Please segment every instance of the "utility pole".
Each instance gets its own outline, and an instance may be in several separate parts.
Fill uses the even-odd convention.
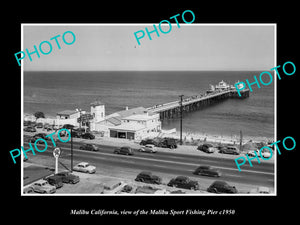
[[[180,145],[182,145],[182,117],[183,111],[182,113],[183,109],[182,105],[183,97],[185,95],[179,95],[180,99]]]
[[[242,130],[240,130],[240,131],[240,153],[242,150],[243,137]]]
[[[73,142],[72,133],[73,129],[72,128],[70,129],[71,133],[71,172],[73,172]]]

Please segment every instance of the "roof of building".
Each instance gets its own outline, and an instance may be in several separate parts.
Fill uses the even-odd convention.
[[[100,102],[102,101],[97,100],[89,104],[92,106],[104,105],[104,103]]]
[[[106,116],[106,118],[116,117],[120,117],[122,119],[129,116],[134,115],[141,114],[145,114],[148,112],[148,113],[148,115],[152,116],[150,115],[157,114],[155,113],[149,112],[147,110],[146,108],[142,107],[138,107],[134,108],[130,108],[132,109],[118,111],[109,115]]]
[[[120,125],[113,127],[107,129],[114,130],[130,131],[138,131],[144,129],[145,127],[144,125],[138,124],[125,123]]]
[[[106,119],[106,120],[116,126],[116,125],[120,125],[121,123],[121,118],[119,117],[113,117]]]
[[[150,115],[146,113],[142,114],[136,114],[125,117],[122,119],[129,120],[146,121],[154,118],[153,117],[154,114]]]
[[[71,115],[77,113],[77,111],[75,110],[64,110],[60,112],[57,112],[57,115]]]
[[[142,114],[146,112],[147,110],[143,107],[135,107],[137,108],[127,109],[129,110],[124,110],[116,112],[118,114],[120,114],[118,115],[122,118],[135,114]]]

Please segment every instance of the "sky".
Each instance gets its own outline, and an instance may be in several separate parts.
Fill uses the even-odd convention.
[[[151,33],[152,41],[146,34],[145,27],[150,31],[154,29],[152,24],[129,24],[125,25],[117,24],[66,24],[62,25],[54,24],[23,24],[23,52],[27,48],[29,52],[34,51],[34,44],[38,49],[41,42],[48,41],[52,44],[52,52],[46,56],[39,52],[40,58],[35,54],[31,54],[32,60],[31,62],[27,54],[22,61],[24,71],[144,71],[175,71],[179,70],[186,71],[221,70],[242,70],[257,71],[268,70],[274,66],[275,49],[274,44],[275,25],[271,24],[234,25],[206,24],[180,24],[180,28],[174,23],[170,32],[165,34],[160,31],[156,22],[157,27],[160,37],[155,32]],[[72,45],[66,45],[62,39],[62,35],[67,31],[71,31],[75,34],[76,40]],[[140,41],[140,46],[133,34],[142,29],[146,35]],[[56,42],[49,39],[60,34],[57,39],[62,49],[58,49]],[[73,37],[69,34],[65,34],[66,41],[71,42]],[[165,32],[169,29],[169,25],[165,22],[162,28]],[[46,53],[49,49],[48,44],[43,44],[42,48]]]

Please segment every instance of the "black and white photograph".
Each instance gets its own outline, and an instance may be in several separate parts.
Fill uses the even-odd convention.
[[[292,220],[297,214],[297,208],[290,204],[297,199],[298,154],[297,149],[297,108],[298,84],[296,78],[297,69],[296,32],[296,7],[289,3],[264,4],[253,2],[216,2],[198,3],[195,7],[180,5],[174,2],[165,6],[151,2],[102,4],[102,2],[74,2],[46,3],[21,2],[5,9],[7,13],[3,14],[3,64],[6,70],[2,73],[2,114],[4,119],[2,125],[3,157],[1,170],[3,191],[4,218],[20,218],[22,223],[63,223],[78,224],[127,223],[136,221],[162,223],[164,218],[169,223],[215,223],[216,219],[224,223],[252,221],[259,223],[276,221],[280,218]]]
[[[23,145],[25,150],[35,147],[37,152],[27,151],[23,157],[23,194],[28,195],[44,194],[65,195],[197,195],[276,195],[276,152],[272,144],[275,140],[275,87],[271,68],[275,68],[276,44],[276,24],[178,24],[166,23],[158,25],[148,24],[22,24],[23,46],[25,54],[21,53],[23,76]],[[147,34],[141,39],[139,34],[135,36],[136,31]],[[57,156],[53,155],[53,150],[59,148]],[[259,75],[265,71],[270,71],[263,76]]]

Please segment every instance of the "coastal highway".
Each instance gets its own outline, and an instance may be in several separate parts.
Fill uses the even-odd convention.
[[[129,156],[114,154],[113,151],[116,147],[100,145],[96,145],[101,149],[97,152],[93,152],[79,149],[81,143],[73,143],[73,153],[74,165],[79,162],[84,161],[96,166],[98,172],[104,171],[107,167],[111,168],[116,176],[120,173],[120,178],[123,171],[150,171],[156,174],[167,174],[168,179],[180,175],[184,175],[193,179],[197,179],[201,185],[202,182],[207,183],[211,183],[216,179],[224,180],[231,184],[239,183],[240,184],[261,186],[274,187],[274,163],[261,162],[259,165],[256,160],[252,160],[253,168],[247,163],[241,167],[242,171],[238,171],[234,160],[237,156],[230,158],[224,158],[211,156],[183,154],[176,153],[176,150],[170,150],[171,152],[143,153],[136,150],[134,151],[134,155]],[[193,172],[199,165],[208,165],[219,169],[222,174],[221,178],[208,177],[204,176],[194,175]],[[48,148],[44,153],[36,152],[35,156],[30,152],[28,152],[29,161],[34,162],[40,157],[49,157],[49,161],[53,162],[53,156],[52,152],[53,146],[49,143]],[[63,150],[60,159],[69,161],[71,156],[70,143],[59,143],[59,147]],[[24,148],[28,149],[28,143],[24,143]],[[132,179],[134,179],[138,172],[132,174]],[[42,145],[39,149],[43,149]]]

